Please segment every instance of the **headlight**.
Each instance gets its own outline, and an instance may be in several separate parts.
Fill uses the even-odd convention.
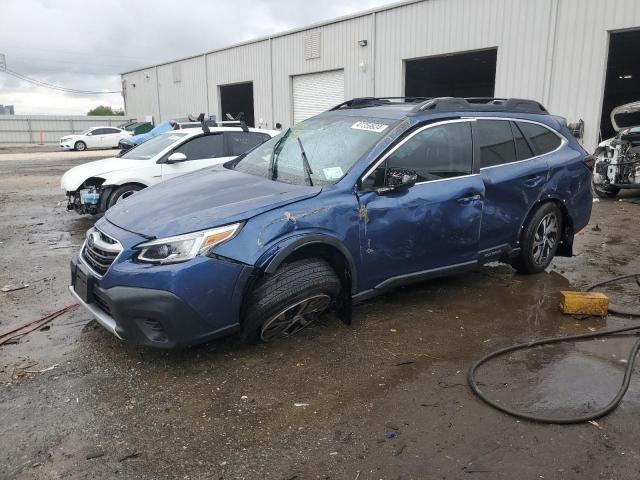
[[[149,263],[165,264],[176,263],[186,261],[191,259],[198,255],[205,255],[216,246],[232,238],[241,229],[242,223],[238,223],[208,230],[182,235],[160,239],[145,243],[135,247],[140,250],[136,257],[138,261]]]

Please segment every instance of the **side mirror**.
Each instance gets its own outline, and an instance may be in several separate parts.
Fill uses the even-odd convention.
[[[396,191],[407,190],[416,184],[418,176],[414,170],[401,168],[388,168],[386,174],[386,179],[385,186],[376,189],[376,193],[380,194],[380,195]]]
[[[186,161],[187,159],[186,155],[184,153],[178,152],[174,152],[167,158],[166,163],[168,164],[172,164]]]
[[[88,132],[87,134],[86,132],[86,136],[91,136],[94,134],[92,132]]]

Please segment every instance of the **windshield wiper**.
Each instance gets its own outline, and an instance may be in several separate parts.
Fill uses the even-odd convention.
[[[269,165],[269,177],[272,181],[277,179],[277,156],[276,152],[283,141],[288,135],[291,129],[287,129],[287,131],[283,135],[274,145],[273,149],[271,153]]]
[[[311,175],[313,174],[305,151],[302,143],[300,137],[297,138],[300,149],[303,162],[303,166],[305,171],[305,183],[310,186],[313,186],[313,183]]]

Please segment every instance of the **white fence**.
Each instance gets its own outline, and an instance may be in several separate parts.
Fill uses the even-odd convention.
[[[0,145],[56,144],[62,136],[74,133],[79,133],[89,128],[99,126],[116,126],[126,122],[129,118],[121,116],[68,116],[46,115],[0,115]]]

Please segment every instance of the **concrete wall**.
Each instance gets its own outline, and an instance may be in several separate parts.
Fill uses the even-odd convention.
[[[8,116],[2,115],[0,119],[0,145],[43,144],[56,144],[62,136],[81,132],[89,128],[99,126],[116,126],[125,122],[130,117],[114,116],[65,116],[43,115],[12,115]]]
[[[597,143],[610,31],[640,27],[640,0],[423,0],[408,2],[215,51],[199,56],[123,74],[126,87],[126,110],[129,115],[140,117],[150,114],[161,120],[205,111],[220,114],[219,87],[226,84],[252,81],[254,85],[254,111],[257,123],[260,118],[264,127],[271,127],[278,122],[286,127],[292,122],[292,75],[338,69],[345,69],[345,98],[364,96],[400,96],[404,94],[404,69],[406,60],[431,56],[498,47],[495,96],[531,98],[543,102],[552,113],[564,116],[570,121],[585,120],[585,147],[592,150]],[[320,52],[316,58],[306,58],[305,45],[307,35],[319,34]],[[173,83],[171,75],[174,64],[182,64],[182,83]],[[358,40],[367,40],[367,47],[358,46]]]

